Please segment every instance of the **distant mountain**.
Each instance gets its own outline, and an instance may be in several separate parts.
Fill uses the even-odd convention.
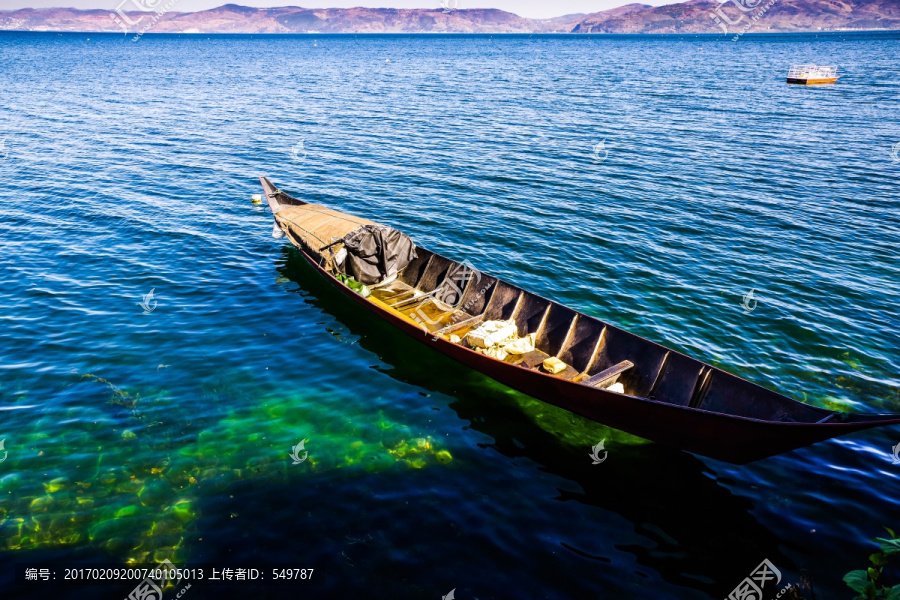
[[[551,30],[575,33],[589,33],[589,31],[580,31],[578,30],[586,20],[600,20],[604,18],[611,20],[629,15],[636,16],[637,13],[654,8],[650,5],[644,4],[632,3],[612,9],[587,15],[583,14],[565,16],[552,19],[546,22]]]
[[[469,9],[451,10],[363,8],[335,9],[309,9],[297,7],[253,8],[230,4],[209,10],[191,13],[169,12],[163,14],[134,12],[119,14],[106,10],[46,9],[26,9],[0,12],[0,30],[119,32],[138,33],[146,29],[159,33],[529,33],[553,32],[574,33],[722,33],[726,26],[729,34],[743,30],[751,23],[750,31],[763,32],[900,29],[900,2],[896,0],[727,0],[721,5],[718,0],[689,0],[681,3],[657,7],[635,3],[591,14],[566,15],[552,19],[534,20],[496,9]]]
[[[535,22],[510,13],[495,9],[444,10],[360,8],[338,9],[308,9],[296,7],[270,8],[252,8],[229,4],[214,9],[191,13],[170,12],[162,14],[152,26],[152,32],[189,33],[301,33],[310,32],[333,33],[451,33],[526,33],[535,31]],[[0,11],[0,30],[60,31],[98,31],[123,32],[122,23],[126,24],[130,32],[139,32],[158,17],[154,12],[127,12],[124,19],[109,10],[81,10],[58,8],[54,9],[25,9],[13,11]]]
[[[656,7],[634,4],[585,16],[570,31],[577,33],[680,33],[723,32],[722,23],[728,28],[728,33],[740,32],[752,21],[751,32],[781,32],[847,30],[873,30],[900,29],[900,2],[896,0],[727,0],[723,5],[715,0],[690,0],[682,3]],[[618,13],[622,8],[640,7],[626,13]],[[758,20],[751,20],[759,14]]]

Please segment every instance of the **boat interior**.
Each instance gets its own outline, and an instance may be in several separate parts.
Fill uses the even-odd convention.
[[[510,320],[515,322],[520,337],[534,333],[534,350],[521,354],[509,354],[502,361],[528,369],[541,371],[544,359],[556,356],[566,367],[552,376],[593,387],[607,389],[618,382],[624,394],[692,408],[772,421],[816,423],[839,418],[842,414],[805,405],[586,315],[582,314],[423,248],[417,246],[417,257],[393,281],[374,288],[370,300],[417,323],[431,335],[464,345],[466,335],[484,322]]]

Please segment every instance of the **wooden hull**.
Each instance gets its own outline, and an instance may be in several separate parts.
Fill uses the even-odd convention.
[[[756,393],[763,399],[758,402],[781,402],[785,404],[775,412],[783,415],[796,408],[814,412],[812,417],[822,422],[786,422],[753,418],[687,406],[605,390],[486,356],[443,337],[426,333],[418,323],[382,302],[365,298],[342,283],[318,263],[302,245],[295,243],[305,260],[323,277],[351,301],[424,344],[514,389],[597,422],[676,448],[736,464],[742,464],[813,444],[837,436],[881,425],[900,423],[900,415],[864,415],[837,413],[806,406],[708,366],[703,367],[737,381],[735,402],[757,400]],[[274,186],[262,180],[271,204]],[[629,335],[649,345],[654,343]],[[838,414],[842,418],[826,422]]]
[[[830,84],[835,83],[838,79],[838,77],[834,77],[832,78],[820,78],[816,79],[798,78],[787,78],[787,84],[811,85],[815,85]]]

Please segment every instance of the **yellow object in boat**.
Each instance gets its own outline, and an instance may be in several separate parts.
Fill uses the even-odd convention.
[[[511,320],[505,321],[488,321],[483,323],[477,328],[471,331],[467,335],[467,339],[472,347],[487,349],[499,345],[508,339],[517,335],[517,327],[515,321]]]
[[[543,361],[543,368],[547,371],[551,373],[556,374],[561,372],[565,370],[567,366],[564,362],[559,359],[555,357],[549,357]]]
[[[532,333],[527,336],[508,343],[503,346],[503,350],[510,354],[519,355],[527,354],[535,349],[535,342],[536,334]]]

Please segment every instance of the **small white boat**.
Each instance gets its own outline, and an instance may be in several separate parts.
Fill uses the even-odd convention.
[[[795,65],[790,68],[787,78],[787,83],[792,84],[810,85],[819,84],[830,84],[836,82],[838,78],[836,65],[824,66],[809,64],[803,65]]]

